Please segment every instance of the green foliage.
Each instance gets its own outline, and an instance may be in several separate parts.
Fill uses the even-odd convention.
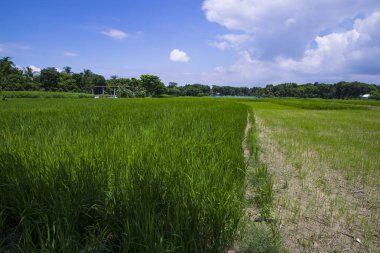
[[[204,96],[208,96],[211,94],[211,90],[209,86],[200,84],[186,84],[181,90],[180,94],[184,96],[197,96],[199,97]]]
[[[268,99],[267,102],[292,107],[304,109],[315,110],[347,110],[356,109],[365,110],[368,108],[359,104],[361,103],[342,103],[338,100],[332,100],[312,99]]]
[[[252,224],[249,224],[246,229],[245,234],[247,235],[245,239],[241,248],[240,252],[245,253],[269,253],[286,252],[283,247],[280,233],[278,228],[278,224],[273,223],[269,224],[265,223],[256,223]]]
[[[178,84],[174,82],[170,82],[167,88],[167,94],[173,96],[180,96],[181,90],[178,86]]]
[[[0,102],[0,138],[2,142],[0,148],[0,251],[49,252],[224,252],[232,245],[242,214],[245,174],[241,146],[246,116],[246,106],[232,102],[203,99],[92,100],[45,100],[31,99]]]
[[[61,92],[55,92],[35,91],[1,91],[0,93],[0,97],[3,97],[4,99],[11,98],[93,98],[92,94],[82,93]]]
[[[80,89],[83,91],[88,92],[92,92],[93,87],[96,86],[104,86],[106,85],[106,81],[104,77],[100,75],[94,73],[90,70],[85,70],[81,73],[80,74],[81,77],[80,82]]]
[[[264,220],[269,221],[274,218],[272,213],[273,203],[273,184],[271,176],[268,172],[265,165],[261,164],[260,166],[255,167],[251,181],[252,184],[255,190],[255,199],[256,205],[260,210],[261,218]]]
[[[143,98],[147,96],[147,92],[145,88],[142,85],[142,81],[134,78],[128,79],[130,78],[117,78],[115,75],[114,77],[107,81],[107,84],[117,88],[116,92],[118,97],[123,98],[131,98],[135,97],[139,98]]]
[[[56,68],[46,68],[42,70],[40,75],[37,73],[33,73],[32,69],[28,67],[23,71],[15,67],[14,63],[8,57],[4,57],[0,62],[0,90],[36,90],[57,91],[92,92],[95,86],[107,86],[106,95],[111,95],[112,87],[119,87],[119,97],[143,97],[147,96],[160,97],[165,94],[172,96],[250,96],[267,98],[280,97],[317,98],[330,99],[334,98],[341,99],[355,99],[364,94],[371,94],[371,99],[380,99],[380,85],[369,84],[358,82],[340,82],[335,84],[311,83],[299,85],[295,83],[284,83],[276,85],[270,84],[263,88],[259,87],[243,87],[221,86],[213,85],[211,89],[210,86],[201,84],[188,84],[179,87],[177,83],[171,82],[166,88],[158,76],[152,75],[141,75],[140,79],[132,78],[120,78],[113,76],[108,81],[102,76],[94,73],[90,70],[86,69],[80,73],[72,73],[71,67],[64,67],[63,72],[58,72]],[[94,93],[103,93],[103,87],[99,92],[96,88]]]
[[[60,74],[57,70],[57,69],[53,67],[49,67],[41,70],[40,79],[41,84],[43,88],[47,91],[57,91],[58,89],[58,81]]]
[[[272,97],[283,97],[314,98],[333,99],[331,98],[346,99],[360,98],[360,95],[371,93],[371,98],[376,99],[376,92],[380,92],[380,86],[367,84],[358,82],[340,82],[335,84],[311,83],[299,85],[295,83],[285,83],[276,85],[270,84],[263,88],[256,87],[250,88],[242,87],[220,86],[213,86],[212,91],[213,95],[228,96],[251,96],[271,98]]]
[[[142,87],[147,91],[147,95],[155,97],[159,96],[165,93],[165,87],[158,76],[150,75],[141,75],[140,78]]]
[[[239,87],[225,86],[221,86],[213,85],[212,88],[212,94],[218,96],[248,96],[252,95],[250,89],[246,87]]]
[[[240,252],[283,252],[283,248],[282,241],[279,230],[279,225],[273,214],[273,200],[274,196],[272,178],[265,165],[260,159],[259,154],[258,134],[255,122],[255,118],[251,115],[251,124],[252,126],[248,134],[248,145],[251,155],[247,171],[247,182],[249,191],[252,191],[253,197],[248,197],[246,202],[250,209],[253,202],[259,212],[260,216],[256,218],[255,222],[248,218],[244,223],[243,233],[240,248]]]
[[[117,97],[122,98],[132,98],[134,97],[134,93],[129,89],[125,87],[121,86],[119,87],[118,88],[116,92],[117,96]]]
[[[21,90],[23,81],[22,71],[17,68],[16,67],[9,57],[5,57],[1,59],[0,60],[0,90],[5,90],[10,88],[11,87],[15,86],[14,88],[17,90]]]
[[[375,90],[371,92],[371,98],[376,100],[380,100],[380,89],[379,91],[375,91]]]
[[[300,162],[302,152],[312,153],[321,164],[323,162],[329,165],[332,169],[336,169],[351,179],[359,180],[364,180],[364,184],[379,184],[379,172],[380,161],[378,157],[380,150],[378,143],[380,136],[380,117],[379,110],[375,107],[380,106],[379,101],[349,100],[317,100],[318,104],[323,102],[327,104],[320,110],[312,106],[315,100],[304,100],[282,99],[280,105],[277,100],[267,99],[257,103],[253,100],[246,103],[252,106],[258,116],[265,121],[266,126],[272,129],[273,136],[272,138],[276,140],[291,163],[295,164]],[[345,106],[345,110],[341,110],[336,104]],[[298,105],[304,103],[308,106]],[[297,105],[293,105],[295,100]],[[311,105],[307,105],[309,101]],[[303,109],[308,107],[311,109]]]
[[[14,64],[8,56],[0,60],[0,90],[19,91],[30,91],[34,90],[57,91],[72,91],[76,92],[80,91],[90,93],[94,86],[105,86],[105,80],[103,76],[93,73],[89,70],[85,70],[81,73],[72,73],[70,67],[64,67],[64,71],[60,72],[55,68],[53,67],[42,69],[40,73],[33,72],[33,71],[30,67],[26,67],[23,71],[15,67]]]

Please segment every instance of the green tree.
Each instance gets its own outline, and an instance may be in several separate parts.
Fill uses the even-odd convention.
[[[85,69],[81,74],[81,90],[85,92],[92,92],[92,90],[94,87],[95,86],[104,86],[106,85],[106,81],[104,77],[101,75],[96,74],[91,71],[92,70]]]
[[[24,75],[24,86],[25,90],[38,90],[40,87],[39,82],[39,78],[36,78],[35,74],[37,73],[30,67],[26,67],[24,70],[23,77]]]
[[[169,85],[167,87],[167,91],[168,95],[175,96],[179,96],[181,91],[176,82],[169,82]]]
[[[63,73],[70,74],[72,74],[72,68],[68,66],[64,66],[66,67],[63,67]]]
[[[65,71],[59,74],[61,75],[59,76],[57,89],[60,91],[75,91],[78,89],[76,80],[75,79],[71,73],[70,71],[63,70]]]
[[[188,84],[183,87],[182,94],[186,96],[208,96],[211,94],[211,90],[209,86],[208,85],[196,84]]]
[[[371,96],[370,97],[371,99],[380,100],[380,88],[379,91],[373,90],[373,92],[372,90],[370,94]]]
[[[56,91],[58,88],[58,82],[60,75],[56,68],[52,67],[50,67],[48,68],[42,69],[40,75],[40,80],[41,84],[44,89],[45,90]]]
[[[11,90],[22,90],[23,88],[24,78],[23,80],[22,70],[18,69],[14,64],[10,57],[3,57],[0,61],[0,89]]]
[[[143,86],[146,90],[148,95],[151,96],[159,96],[165,93],[165,87],[158,76],[150,75],[146,75],[141,75],[140,77],[142,88]]]

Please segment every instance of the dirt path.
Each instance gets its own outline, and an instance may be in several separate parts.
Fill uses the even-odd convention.
[[[289,163],[272,137],[270,129],[266,128],[262,120],[255,115],[255,120],[259,132],[260,158],[263,163],[267,164],[269,170],[273,177],[276,215],[280,221],[280,230],[289,252],[380,252],[379,230],[380,226],[379,197],[378,189],[353,183],[347,180],[338,172],[321,163],[313,152],[299,153],[304,162],[301,166],[295,166]]]
[[[248,140],[250,131],[252,127],[251,120],[251,114],[252,113],[248,112],[247,117],[247,121],[246,126],[244,131],[244,135],[242,143],[242,146],[243,154],[246,166],[247,166],[246,171],[246,188],[245,197],[246,199],[250,199],[253,197],[254,193],[252,187],[248,182],[249,175],[251,174],[253,169],[251,165],[251,152],[248,145]],[[247,205],[245,208],[245,212],[246,218],[252,222],[253,222],[255,217],[257,217],[259,213],[257,209],[255,208],[253,204],[251,205]],[[233,248],[229,249],[226,253],[233,253],[240,252],[241,250],[241,241],[237,241]]]
[[[249,180],[252,176],[253,170],[254,170],[252,162],[253,162],[251,155],[251,151],[248,145],[248,140],[250,131],[252,127],[251,118],[251,113],[248,113],[247,118],[247,122],[246,127],[244,133],[244,138],[242,144],[243,153],[245,162],[247,166],[246,171],[246,186],[245,199],[248,200],[253,199],[254,195],[254,189],[252,185],[249,181]],[[245,212],[248,219],[252,222],[259,218],[260,214],[259,210],[257,209],[253,203],[251,203],[245,207]]]
[[[244,137],[242,143],[243,153],[246,164],[249,165],[249,161],[251,156],[250,151],[248,145],[248,141],[249,135],[248,137],[251,127],[252,129],[251,119],[250,121],[251,116],[249,112],[248,111],[247,117],[247,121],[244,133]]]

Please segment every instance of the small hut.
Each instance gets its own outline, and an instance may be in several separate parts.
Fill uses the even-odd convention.
[[[107,97],[117,98],[116,91],[118,88],[118,86],[94,86],[94,88],[92,89],[94,97],[96,98]]]

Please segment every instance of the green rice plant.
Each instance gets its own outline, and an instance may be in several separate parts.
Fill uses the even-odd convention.
[[[352,249],[362,251],[369,251],[378,249],[378,241],[375,235],[378,229],[379,213],[376,207],[379,199],[377,194],[380,180],[380,142],[380,112],[375,104],[357,101],[315,100],[303,100],[289,99],[275,100],[269,99],[257,103],[253,101],[244,103],[251,106],[256,115],[261,121],[261,129],[267,139],[266,146],[267,152],[282,159],[278,162],[274,159],[268,159],[278,187],[274,197],[281,200],[276,202],[283,224],[282,228],[289,237],[291,248],[309,251],[319,244],[318,240],[326,235],[331,238],[335,236],[336,231],[343,231],[347,234],[355,234],[355,237],[341,238],[334,247],[344,249],[347,244],[346,240],[359,238],[362,244],[352,240]],[[301,235],[309,233],[313,236],[298,239],[290,238],[293,234]],[[317,223],[306,224],[310,220],[316,219]],[[344,111],[340,106],[336,104],[345,106]],[[287,175],[292,182],[288,183]],[[333,248],[322,248],[328,251]],[[258,174],[265,174],[262,170]],[[322,226],[323,230],[318,231]]]
[[[271,103],[288,106],[302,109],[315,110],[346,110],[355,109],[366,110],[367,107],[363,105],[368,105],[368,102],[364,103],[360,103],[356,102],[357,103],[347,102],[347,100],[344,104],[343,100],[335,100],[313,99],[283,99],[267,99],[266,101]],[[377,104],[376,102],[372,104]]]
[[[268,253],[287,252],[283,247],[282,243],[282,239],[278,228],[278,224],[273,223],[267,224],[269,223],[249,223],[246,229],[246,238],[244,243],[241,248],[240,252],[245,253]]]
[[[252,204],[259,213],[259,216],[252,220],[252,218],[246,218],[242,229],[243,233],[240,245],[240,252],[280,252],[284,251],[277,221],[273,214],[273,185],[272,178],[265,165],[260,158],[260,148],[258,140],[258,133],[255,118],[252,113],[250,119],[251,123],[251,127],[248,133],[247,143],[249,148],[251,157],[248,161],[247,176],[247,183],[248,197],[246,201],[246,208],[252,208]]]
[[[378,141],[380,138],[380,116],[378,110],[368,108],[365,110],[335,110],[331,109],[327,110],[314,110],[301,109],[286,106],[282,107],[275,102],[275,106],[269,99],[269,103],[251,103],[254,107],[256,113],[272,131],[273,137],[276,140],[291,163],[297,167],[301,167],[304,160],[300,152],[305,152],[310,151],[322,161],[327,163],[333,168],[343,172],[349,178],[353,179],[359,177],[372,184],[378,183],[380,161],[378,155],[380,151],[380,147]]]
[[[380,101],[376,100],[367,99],[365,100],[361,99],[349,100],[345,100],[339,99],[341,100],[335,99],[333,100],[328,100],[334,103],[338,103],[351,104],[359,105],[376,106],[380,106]]]
[[[265,165],[260,165],[254,169],[252,179],[252,183],[254,187],[255,191],[255,201],[260,210],[261,218],[266,221],[269,221],[273,219],[272,209],[273,207],[273,184],[271,176],[268,171]]]
[[[72,100],[68,99],[52,100],[31,99],[9,100],[0,102],[0,209],[0,251],[23,252],[73,252],[84,251],[149,252],[223,252],[233,243],[243,214],[243,206],[245,171],[241,145],[246,121],[246,106],[232,102],[207,99],[171,99],[118,100],[100,99]]]
[[[251,159],[252,159],[250,164],[252,168],[251,172],[249,176],[249,183],[253,188],[255,195],[254,200],[257,206],[260,210],[260,214],[262,219],[268,221],[272,219],[273,190],[272,188],[273,184],[271,176],[267,169],[266,165],[261,161],[259,155],[260,149],[258,141],[258,134],[257,127],[255,123],[255,119],[256,118],[252,117],[251,122],[252,127],[249,133],[248,140],[248,145],[251,152]]]
[[[0,93],[0,97],[2,97],[4,101],[5,100],[9,98],[91,98],[95,97],[91,94],[85,93],[61,92],[57,92],[37,91],[1,91]]]

